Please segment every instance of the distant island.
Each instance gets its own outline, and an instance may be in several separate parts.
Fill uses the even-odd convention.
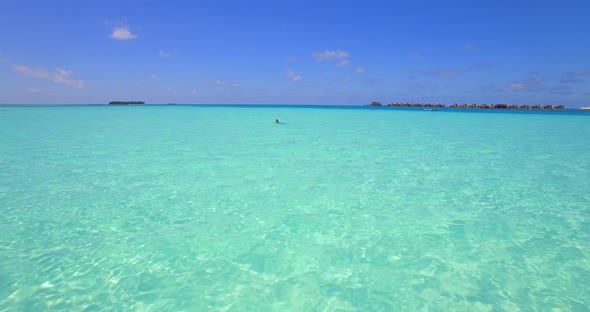
[[[108,103],[110,104],[108,105],[134,105],[145,104],[145,102],[141,101],[112,101]]]

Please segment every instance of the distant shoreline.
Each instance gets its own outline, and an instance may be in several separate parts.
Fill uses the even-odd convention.
[[[109,105],[142,105],[146,103],[142,101],[141,101],[112,101],[107,104]]]
[[[406,107],[379,106],[359,105],[320,105],[274,104],[179,104],[171,105],[164,103],[160,104],[130,105],[85,104],[0,104],[0,107],[22,108],[24,109],[31,108],[48,108],[69,107],[73,108],[77,107],[81,109],[85,107],[106,108],[118,108],[131,107],[147,109],[167,108],[172,109],[176,108],[180,109],[217,108],[225,108],[248,109],[265,108],[281,110],[286,109],[326,109],[363,110],[368,110],[388,112],[403,111],[424,112],[427,110],[445,113],[480,113],[503,114],[528,114],[533,115],[537,114],[556,115],[571,115],[590,116],[590,110],[584,110],[580,108],[568,108],[557,110],[553,109],[549,110],[537,109],[468,109],[444,107],[440,108]]]

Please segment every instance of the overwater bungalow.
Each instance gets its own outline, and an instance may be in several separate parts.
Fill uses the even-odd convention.
[[[530,105],[525,104],[521,105],[511,104],[478,104],[474,103],[470,104],[462,103],[463,104],[453,103],[448,106],[442,103],[411,103],[407,102],[403,103],[395,102],[390,102],[385,106],[394,107],[402,107],[425,108],[443,108],[447,107],[452,108],[466,108],[473,109],[471,108],[486,109],[518,109],[525,110],[529,109],[534,110],[562,110],[566,108],[562,105],[538,105],[540,104]],[[374,101],[369,106],[382,106],[381,102]]]

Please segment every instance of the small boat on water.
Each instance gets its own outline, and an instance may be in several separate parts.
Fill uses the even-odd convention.
[[[427,108],[425,108],[424,111],[439,111],[437,109]]]
[[[586,110],[590,110],[590,106],[585,106],[587,107],[582,107],[579,109]]]

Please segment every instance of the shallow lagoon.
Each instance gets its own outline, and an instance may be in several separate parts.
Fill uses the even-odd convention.
[[[373,311],[493,311],[540,310],[585,311],[590,307],[590,116],[581,114],[540,114],[431,112],[401,109],[212,106],[65,107],[1,107],[0,123],[0,310],[21,311],[78,310],[202,311],[207,310],[248,311],[325,311],[348,310]],[[276,117],[284,124],[273,124]]]

